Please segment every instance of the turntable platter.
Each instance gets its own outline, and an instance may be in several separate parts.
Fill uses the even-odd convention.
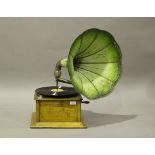
[[[35,90],[35,92],[39,95],[41,95],[47,97],[58,98],[73,97],[81,94],[78,93],[78,91],[77,93],[73,87],[58,87],[57,89],[57,86],[52,86],[50,87],[42,87]]]

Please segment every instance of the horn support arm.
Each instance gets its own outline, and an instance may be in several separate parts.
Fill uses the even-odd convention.
[[[61,68],[63,67],[67,67],[67,58],[63,59],[62,59],[57,62],[55,68],[54,74],[56,82],[57,87],[58,86],[58,82],[61,82],[71,84],[71,81],[63,78],[61,78]]]

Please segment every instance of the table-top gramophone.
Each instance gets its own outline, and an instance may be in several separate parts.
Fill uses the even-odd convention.
[[[121,72],[121,51],[113,36],[109,32],[93,28],[87,30],[77,37],[71,46],[68,58],[62,59],[57,62],[55,69],[54,74],[56,81],[56,86],[44,87],[36,89],[34,98],[36,101],[36,112],[32,113],[31,128],[87,128],[83,121],[81,117],[81,103],[89,103],[89,101],[83,101],[81,94],[82,95],[91,100],[97,99],[103,97],[111,92],[116,84],[120,76]],[[68,80],[61,78],[61,71],[62,67],[66,67],[70,76],[70,80]],[[69,87],[59,86],[59,82],[65,83],[72,84],[73,87]]]

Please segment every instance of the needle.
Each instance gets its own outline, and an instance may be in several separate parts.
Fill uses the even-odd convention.
[[[58,93],[58,79],[56,82],[57,91]]]

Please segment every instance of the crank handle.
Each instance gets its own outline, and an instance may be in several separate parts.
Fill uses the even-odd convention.
[[[91,103],[88,101],[81,101],[81,103],[87,104]]]

